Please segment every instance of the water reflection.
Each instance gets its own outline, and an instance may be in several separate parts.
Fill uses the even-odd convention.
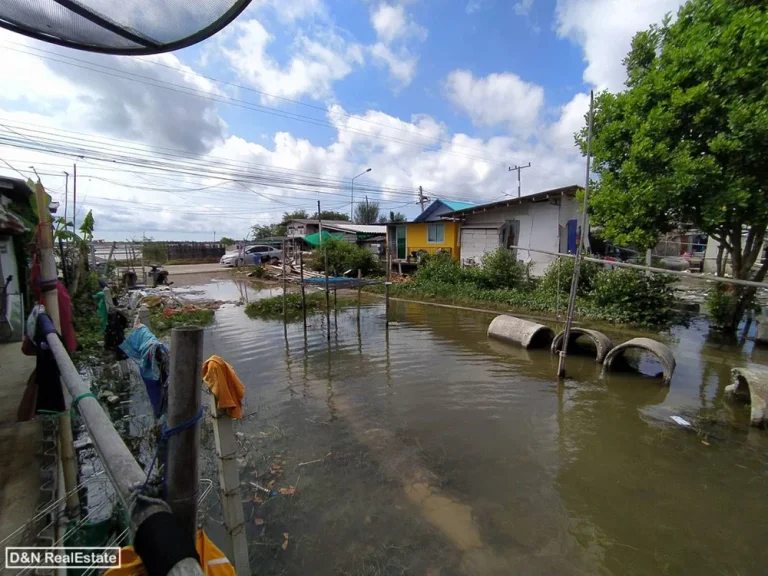
[[[217,312],[217,324],[206,332],[206,353],[218,353],[234,365],[247,387],[248,412],[258,410],[258,417],[241,422],[239,429],[254,438],[263,438],[260,454],[279,453],[292,471],[298,462],[333,456],[301,469],[301,487],[295,500],[268,502],[258,511],[278,535],[285,531],[302,543],[282,555],[257,546],[254,558],[262,574],[412,573],[417,574],[604,574],[761,573],[768,556],[762,544],[768,534],[764,521],[767,435],[748,428],[747,421],[721,397],[731,366],[750,361],[757,354],[749,342],[741,348],[714,341],[700,323],[661,336],[673,349],[679,363],[670,387],[636,374],[602,373],[592,354],[569,356],[569,380],[555,381],[556,358],[547,351],[513,349],[485,338],[492,316],[392,301],[387,331],[383,304],[355,306],[334,315],[334,338],[329,342],[326,315],[312,316],[308,326],[249,320],[239,307],[225,307]],[[669,417],[681,414],[696,425],[690,429],[680,428]],[[618,343],[635,334],[614,331],[608,335]]]

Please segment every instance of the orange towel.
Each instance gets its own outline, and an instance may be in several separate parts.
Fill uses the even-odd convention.
[[[217,355],[214,355],[204,362],[202,369],[202,378],[217,400],[217,407],[226,411],[231,418],[238,419],[242,417],[241,405],[245,392],[245,388],[235,372],[233,367]]]
[[[203,530],[198,530],[196,540],[196,548],[200,561],[201,567],[205,576],[236,576],[234,568],[224,554],[212,543]],[[146,571],[140,558],[131,545],[120,549],[121,567],[112,568],[106,571],[105,576],[146,576]]]

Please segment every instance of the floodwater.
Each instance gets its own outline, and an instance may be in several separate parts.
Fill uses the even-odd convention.
[[[704,322],[660,336],[674,351],[678,365],[670,387],[642,374],[617,372],[603,376],[592,356],[569,356],[569,379],[559,385],[554,377],[557,361],[547,350],[526,351],[487,341],[486,330],[494,315],[392,301],[389,329],[385,325],[383,300],[354,308],[331,317],[331,341],[327,342],[324,315],[311,317],[305,338],[302,325],[249,319],[240,306],[225,306],[216,312],[216,323],[206,330],[206,356],[217,353],[234,366],[247,388],[245,415],[235,428],[243,434],[243,483],[247,484],[278,462],[284,471],[273,487],[297,486],[295,496],[279,495],[264,502],[244,504],[254,574],[698,574],[764,574],[768,563],[768,469],[768,432],[748,427],[749,407],[731,404],[723,397],[731,366],[768,361],[768,354],[748,341],[740,346],[720,344],[708,336]],[[225,549],[224,534],[214,518],[207,528]],[[672,422],[670,415],[680,415],[695,425],[687,429]],[[636,334],[613,331],[608,333],[618,343]],[[643,358],[639,366],[650,375],[658,370]]]

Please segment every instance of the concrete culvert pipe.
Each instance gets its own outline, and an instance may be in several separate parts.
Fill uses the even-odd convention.
[[[729,396],[748,402],[751,406],[751,425],[762,428],[768,424],[766,417],[766,405],[768,401],[768,368],[753,366],[746,368],[732,368],[732,384],[726,386],[725,391]]]
[[[625,353],[629,349],[635,348],[649,352],[655,356],[659,361],[663,370],[663,378],[664,384],[669,384],[671,380],[676,364],[673,354],[669,347],[664,344],[654,340],[640,337],[641,338],[634,338],[615,347],[609,351],[604,360],[604,367],[609,370],[614,360]]]
[[[596,350],[596,362],[602,363],[609,351],[613,348],[613,344],[608,336],[598,331],[584,328],[578,328],[572,327],[570,331],[569,344],[569,351],[573,344],[578,338],[583,336],[587,337],[594,343]],[[555,336],[551,346],[551,351],[554,355],[561,351],[565,332],[561,331]]]
[[[554,336],[553,330],[546,326],[511,316],[505,315],[501,315],[494,318],[489,327],[487,333],[489,338],[493,338],[501,341],[519,345],[525,348],[544,348],[549,346]]]

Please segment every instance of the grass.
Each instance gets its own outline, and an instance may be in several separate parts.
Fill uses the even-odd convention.
[[[158,308],[151,310],[151,323],[153,333],[158,337],[166,334],[173,328],[179,326],[205,326],[213,322],[215,314],[214,310],[207,309],[185,310],[173,313],[164,314],[162,310]]]
[[[283,319],[283,296],[281,295],[249,303],[244,310],[250,318],[269,319]],[[296,320],[302,318],[302,299],[300,293],[288,293],[286,296],[287,316],[289,320]],[[306,303],[307,315],[317,314],[324,311],[326,300],[324,292],[313,292],[306,295]],[[357,304],[356,298],[337,296],[337,306],[341,308]],[[331,308],[333,305],[333,296],[330,300]]]

